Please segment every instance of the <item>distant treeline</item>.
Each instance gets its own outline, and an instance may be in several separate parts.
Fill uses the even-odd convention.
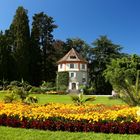
[[[53,35],[53,31],[58,27],[55,23],[53,17],[49,16],[45,13],[41,12],[33,15],[32,26],[29,26],[29,21],[27,13],[27,10],[22,7],[18,7],[9,29],[0,32],[0,81],[12,81],[14,80],[21,81],[21,79],[28,82],[32,85],[36,86],[40,85],[42,81],[53,82],[55,83],[56,76],[57,70],[57,61],[62,57],[72,48],[73,48],[83,56],[89,62],[88,66],[89,70],[89,85],[95,88],[96,93],[107,94],[111,92],[112,88],[109,82],[106,82],[102,72],[106,69],[106,65],[110,63],[111,59],[119,58],[127,55],[120,52],[122,48],[118,45],[111,43],[113,42],[106,37],[108,36],[101,36],[97,39],[90,45],[89,45],[83,40],[79,38],[68,38],[65,42],[61,40],[56,40]]]

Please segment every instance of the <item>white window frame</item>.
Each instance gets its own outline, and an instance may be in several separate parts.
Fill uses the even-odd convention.
[[[76,76],[76,72],[70,72],[69,77],[71,78],[75,78]],[[73,77],[72,75],[73,73]]]

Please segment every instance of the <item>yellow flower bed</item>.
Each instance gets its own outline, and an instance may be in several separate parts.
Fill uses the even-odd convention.
[[[49,118],[57,118],[61,120],[83,121],[85,120],[89,122],[102,122],[104,121],[109,122],[114,121],[123,122],[127,121],[131,122],[135,121],[140,122],[140,108],[138,107],[131,107],[120,105],[122,106],[114,106],[110,107],[103,105],[90,105],[90,104],[82,106],[77,106],[73,104],[67,104],[51,103],[47,105],[43,106],[44,105],[27,105],[19,103],[9,104],[0,103],[0,116],[2,116],[4,114],[10,117],[11,116],[15,117],[18,116],[21,121],[24,117],[29,119],[30,120],[34,119],[35,120],[46,120]]]
[[[65,92],[61,91],[47,91],[46,94],[53,94],[56,95],[54,94],[58,95],[56,94],[60,95],[67,94]]]

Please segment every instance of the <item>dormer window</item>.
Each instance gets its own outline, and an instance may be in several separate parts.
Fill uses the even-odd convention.
[[[76,56],[72,55],[71,54],[70,59],[76,59]]]

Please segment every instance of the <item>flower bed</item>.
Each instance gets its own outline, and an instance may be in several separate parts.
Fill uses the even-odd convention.
[[[34,105],[26,105],[17,103],[15,104],[8,104],[0,103],[0,125],[15,127],[27,128],[31,128],[57,131],[55,130],[70,131],[74,132],[77,131],[86,131],[84,132],[92,131],[96,132],[113,133],[128,133],[132,134],[136,133],[140,133],[140,124],[139,107],[118,106],[114,106],[110,107],[103,105],[93,105],[77,106],[70,104],[48,104],[44,106]]]
[[[52,95],[50,94],[55,95],[63,95],[68,94],[66,92],[62,91],[48,91],[44,93],[48,94]]]

